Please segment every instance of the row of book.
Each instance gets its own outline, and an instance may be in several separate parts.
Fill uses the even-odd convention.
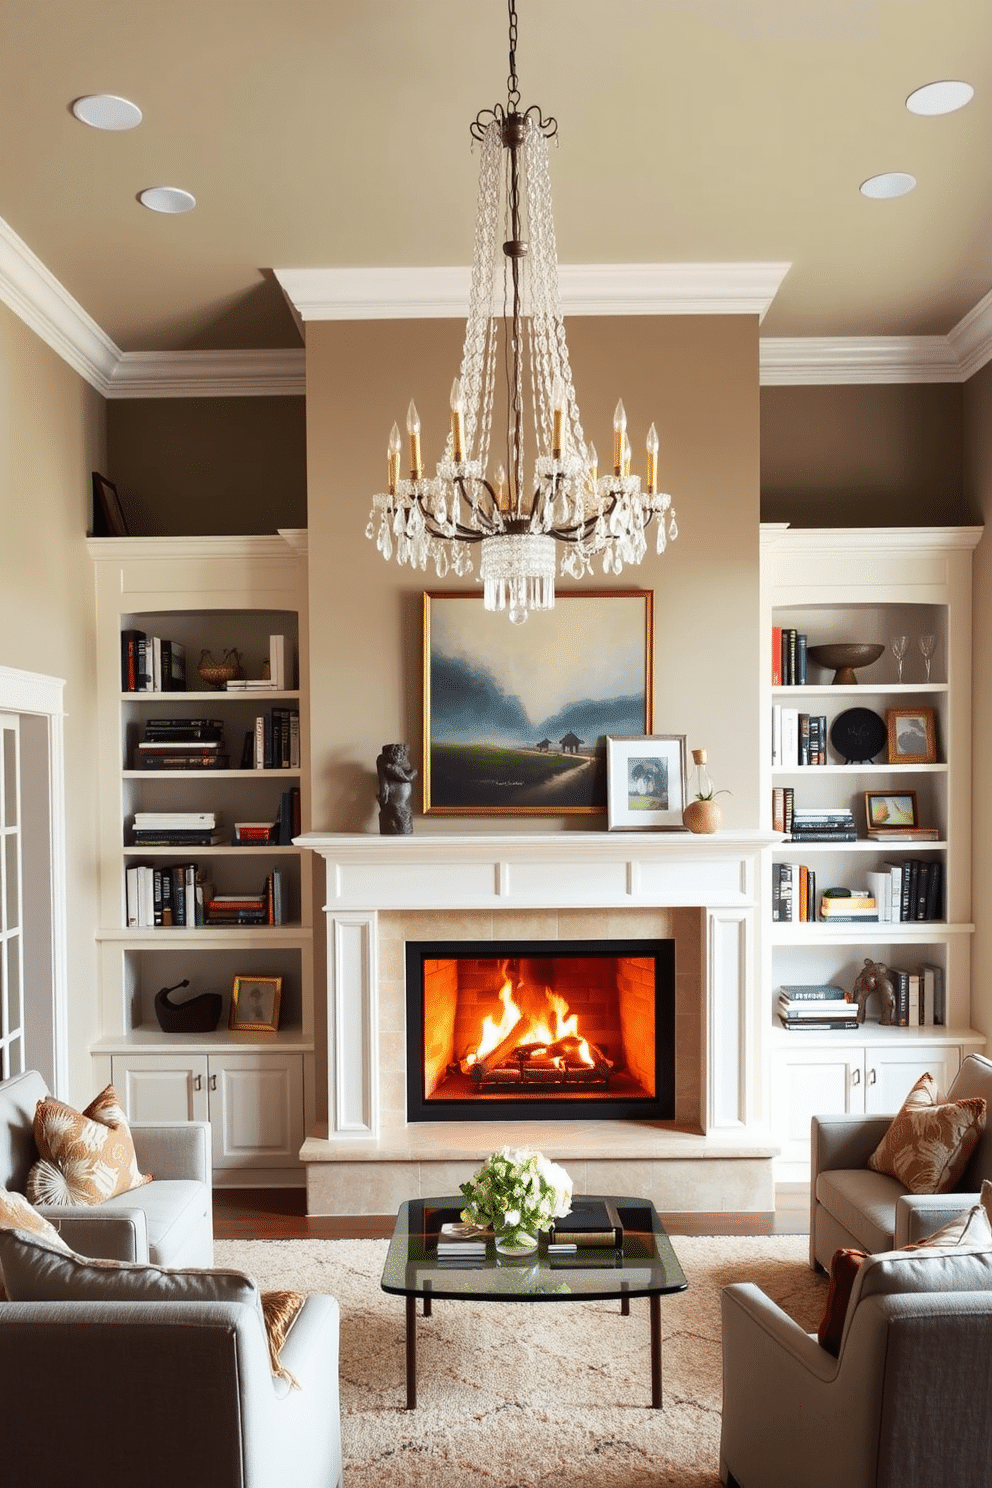
[[[273,820],[236,821],[229,839],[224,827],[222,814],[214,811],[135,812],[131,832],[133,845],[141,847],[185,847],[210,846],[228,842],[237,846],[288,845],[301,832],[300,787],[289,787],[281,793],[278,812]]]
[[[943,894],[943,865],[939,860],[906,859],[887,863],[877,869],[866,871],[865,887],[849,890],[831,890],[817,897],[815,871],[803,863],[775,862],[772,866],[772,920],[779,923],[803,923],[818,920],[823,923],[900,923],[941,921],[944,917]]]
[[[828,764],[827,744],[828,738],[826,715],[816,715],[775,704],[772,708],[772,765],[789,768],[795,766],[824,766]]]
[[[256,716],[252,728],[245,732],[241,760],[241,769],[300,768],[301,756],[299,710],[277,706],[265,713]]]
[[[775,1008],[780,1024],[791,1030],[852,1030],[857,1028],[856,1005],[840,987],[832,984],[796,984],[780,986]],[[896,996],[895,1027],[946,1027],[946,1000],[944,968],[936,963],[921,963],[911,968],[888,967]]]
[[[130,864],[126,871],[126,924],[131,928],[170,926],[186,928],[237,925],[280,925],[287,922],[286,885],[282,871],[275,867],[266,878],[260,893],[217,894],[197,862],[168,866]]]
[[[121,632],[121,692],[185,691],[187,687],[186,662],[186,650],[184,645],[176,641],[148,635],[142,630],[128,629]]]
[[[772,626],[772,686],[805,685],[807,681],[807,663],[808,637],[794,628]]]
[[[944,919],[944,864],[938,859],[907,858],[884,863],[879,869],[867,871],[866,876],[869,887],[877,902],[879,922],[935,921]]]

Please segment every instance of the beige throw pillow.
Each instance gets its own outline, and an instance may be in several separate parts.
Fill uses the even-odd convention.
[[[922,1194],[947,1192],[959,1181],[985,1128],[987,1102],[979,1097],[953,1102],[943,1101],[931,1074],[925,1074],[914,1086],[868,1162],[870,1168],[898,1179],[911,1193]]]
[[[82,1113],[49,1096],[37,1104],[33,1131],[40,1158],[28,1173],[28,1196],[35,1204],[60,1205],[95,1204],[148,1183],[152,1175],[140,1173],[128,1124],[113,1086],[107,1086]]]

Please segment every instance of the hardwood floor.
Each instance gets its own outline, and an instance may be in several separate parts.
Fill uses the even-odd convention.
[[[391,1236],[395,1216],[306,1216],[304,1189],[223,1189],[214,1190],[214,1231],[216,1239],[374,1238]],[[803,1234],[808,1232],[808,1219],[801,1209],[783,1209],[769,1214],[720,1212],[716,1213],[691,1212],[663,1214],[662,1219],[671,1235],[736,1235]]]

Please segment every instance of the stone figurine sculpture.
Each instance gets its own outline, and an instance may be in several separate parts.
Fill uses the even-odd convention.
[[[409,745],[405,743],[384,744],[376,762],[378,778],[379,828],[381,835],[411,835],[413,828],[413,816],[410,801],[413,781],[418,773],[409,759]]]
[[[878,992],[881,1004],[880,1025],[891,1025],[895,1023],[896,1007],[896,1000],[893,980],[885,964],[865,958],[863,968],[855,980],[850,999],[857,1004],[857,1023],[865,1022],[867,1000],[873,993]]]

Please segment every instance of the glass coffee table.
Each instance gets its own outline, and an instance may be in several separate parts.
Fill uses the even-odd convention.
[[[631,1298],[648,1298],[651,1341],[651,1406],[662,1408],[662,1342],[660,1296],[685,1290],[689,1286],[653,1203],[645,1199],[609,1196],[619,1212],[624,1232],[623,1247],[598,1247],[548,1255],[546,1237],[541,1235],[537,1251],[525,1257],[498,1257],[491,1237],[486,1240],[485,1256],[439,1260],[436,1241],[442,1223],[459,1221],[464,1201],[458,1196],[407,1201],[400,1207],[382,1275],[382,1290],[406,1298],[406,1409],[416,1408],[417,1374],[416,1347],[416,1304],[421,1298],[424,1317],[430,1317],[433,1300],[555,1303],[601,1299],[619,1301],[623,1315],[629,1315]]]

